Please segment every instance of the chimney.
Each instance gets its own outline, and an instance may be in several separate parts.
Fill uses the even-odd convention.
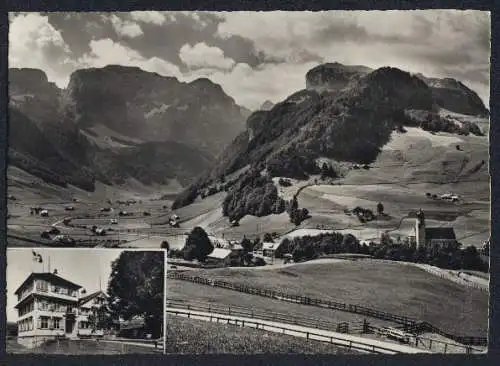
[[[58,274],[58,270],[56,269],[54,269],[53,274],[57,275]]]

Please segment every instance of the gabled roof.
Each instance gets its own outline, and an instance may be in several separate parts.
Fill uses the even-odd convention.
[[[425,228],[425,234],[426,240],[440,239],[455,240],[456,240],[456,238],[454,230],[452,227],[428,227],[430,228]]]
[[[105,296],[107,299],[107,295],[102,291],[100,290],[84,297],[79,300],[79,304],[82,305],[90,301],[95,298],[99,295],[101,294]]]
[[[209,258],[224,259],[230,255],[232,251],[228,249],[220,248],[214,248],[214,250],[208,256]]]
[[[262,245],[262,250],[272,250],[270,249],[276,250],[281,244],[281,242],[276,243],[274,242],[264,242]]]
[[[18,288],[18,289],[13,293],[17,295],[24,286],[31,281],[36,279],[40,279],[48,281],[52,283],[63,285],[75,290],[82,288],[83,287],[63,278],[53,273],[47,272],[40,273],[36,273],[32,272],[26,279]]]

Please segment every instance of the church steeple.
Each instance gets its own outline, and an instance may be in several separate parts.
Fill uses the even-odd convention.
[[[421,208],[417,213],[416,216],[416,221],[415,228],[417,248],[425,247],[426,243],[425,230],[425,216]]]

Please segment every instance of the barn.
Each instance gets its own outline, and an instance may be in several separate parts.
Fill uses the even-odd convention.
[[[216,248],[208,255],[207,260],[222,266],[228,266],[231,264],[232,252],[230,249],[220,248]]]

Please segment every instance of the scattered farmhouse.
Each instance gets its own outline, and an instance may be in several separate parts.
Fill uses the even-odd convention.
[[[283,257],[284,253],[283,241],[277,243],[271,242],[263,242],[262,247],[262,248],[256,251],[256,255],[261,255],[265,257],[270,257],[279,258]]]
[[[221,266],[228,266],[231,264],[231,260],[233,256],[233,252],[230,249],[220,248],[215,247],[213,251],[207,256],[207,260]]]
[[[59,276],[56,270],[53,272],[31,273],[15,292],[18,302],[15,307],[18,312],[18,342],[29,348],[34,348],[47,341],[59,338],[67,338],[72,339],[86,337],[101,337],[108,330],[98,329],[90,326],[89,317],[100,307],[105,305],[106,295],[101,291],[85,296],[81,286]]]

